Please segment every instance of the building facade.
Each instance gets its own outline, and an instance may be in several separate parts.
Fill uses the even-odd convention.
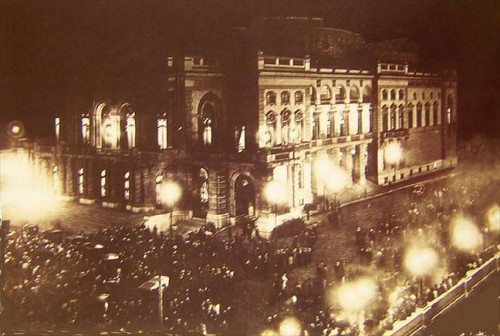
[[[192,218],[222,226],[242,215],[256,216],[262,232],[267,233],[280,221],[300,213],[306,204],[330,199],[347,188],[368,183],[389,184],[456,165],[457,78],[453,70],[443,69],[435,73],[414,71],[412,64],[403,61],[405,53],[396,49],[397,62],[361,59],[358,65],[343,66],[350,51],[353,57],[369,47],[358,34],[314,24],[301,29],[300,46],[289,52],[296,55],[298,50],[309,51],[298,57],[282,56],[257,49],[258,43],[251,44],[243,58],[175,55],[165,58],[165,87],[166,105],[159,111],[142,111],[131,102],[98,99],[89,103],[87,110],[63,113],[54,120],[55,144],[51,146],[35,146],[34,157],[41,169],[52,175],[57,192],[82,203],[97,203],[107,207],[119,207],[135,212],[159,209],[176,212],[184,218]],[[164,186],[168,180],[181,186],[182,196],[174,202],[168,200]],[[284,197],[265,191],[270,182],[279,184]],[[382,48],[378,44],[371,53],[378,57]],[[333,66],[325,66],[325,59],[333,60]],[[391,156],[391,146],[399,150]],[[327,162],[326,171],[320,167]],[[254,36],[255,29],[246,35]]]

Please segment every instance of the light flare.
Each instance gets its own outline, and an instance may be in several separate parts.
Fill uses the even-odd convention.
[[[489,229],[492,231],[499,232],[500,230],[500,207],[497,203],[487,210],[486,217]]]
[[[451,223],[452,227],[451,233],[452,237],[452,242],[455,247],[462,250],[467,251],[474,252],[482,247],[483,239],[482,235],[480,231],[474,223],[470,220],[460,215],[454,218]]]
[[[371,279],[363,278],[358,280],[345,284],[340,287],[337,292],[337,298],[341,307],[345,310],[349,312],[360,311],[366,308],[374,299],[376,297],[377,289],[375,282]]]
[[[301,326],[298,320],[292,317],[287,317],[280,323],[279,328],[279,335],[282,336],[300,336],[301,334]]]
[[[429,247],[412,247],[408,249],[405,255],[404,264],[405,268],[413,275],[418,277],[423,276],[430,275],[433,271],[438,265],[439,261],[439,257],[436,251]]]

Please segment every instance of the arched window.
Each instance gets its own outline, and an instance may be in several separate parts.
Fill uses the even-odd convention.
[[[400,129],[404,128],[404,107],[403,105],[399,105],[398,108],[398,128]]]
[[[128,112],[126,116],[126,124],[125,129],[127,137],[127,145],[130,150],[136,146],[136,128],[135,117],[135,113],[131,112]]]
[[[382,108],[382,131],[384,132],[388,130],[388,107],[384,105]]]
[[[363,94],[362,101],[363,103],[367,103],[371,102],[372,98],[371,86],[367,85],[363,88]]]
[[[124,198],[126,201],[130,200],[130,172],[126,172],[124,175]]]
[[[452,94],[448,94],[447,99],[446,119],[446,120],[449,125],[452,121],[454,109],[454,102]]]
[[[239,153],[245,150],[246,146],[246,133],[245,126],[241,126],[241,128],[236,128],[235,131],[235,140],[237,152]]]
[[[425,105],[425,126],[431,126],[430,117],[430,105],[431,104],[427,103]]]
[[[424,91],[422,93],[422,100],[425,100],[426,99],[426,95]]]
[[[431,100],[434,99],[434,95],[432,91],[430,93],[430,98]]]
[[[106,170],[102,170],[100,174],[100,194],[103,198],[107,196],[107,185],[106,174]]]
[[[82,125],[81,133],[82,131],[82,142],[85,146],[86,145],[90,144],[90,119],[88,115],[82,115],[81,121]]]
[[[285,110],[281,112],[281,143],[286,146],[290,141],[289,137],[290,138],[289,134],[290,130],[290,120],[291,112],[287,110]]]
[[[341,85],[339,85],[338,88],[335,98],[336,103],[339,104],[345,103],[346,96],[346,92],[345,88]]]
[[[303,102],[303,97],[304,99],[303,92],[301,91],[295,91],[294,97],[295,103],[296,104],[302,104]]]
[[[321,88],[320,98],[321,104],[328,104],[331,102],[332,94],[330,88],[326,84],[321,87]]]
[[[417,94],[415,91],[413,94],[413,99],[416,100],[417,100]]]
[[[102,108],[102,140],[102,148],[118,148],[119,141],[120,135],[120,119],[119,115],[113,115],[107,105]]]
[[[271,147],[275,145],[276,143],[276,131],[277,125],[276,116],[275,112],[271,111],[266,114],[266,128],[265,139],[264,139],[266,147]]]
[[[360,94],[359,95],[359,90],[356,85],[352,85],[350,88],[350,103],[357,103],[359,102],[359,98]]]
[[[266,94],[266,105],[276,105],[276,93],[273,91],[268,91]]]
[[[390,123],[389,130],[394,130],[396,127],[396,110],[397,108],[395,104],[392,104],[390,108]]]
[[[161,206],[163,202],[162,193],[162,183],[163,177],[162,175],[158,175],[155,179],[155,186],[156,204],[157,206]]]
[[[405,98],[405,94],[403,89],[400,89],[398,93],[398,99],[400,100],[404,100]]]
[[[218,97],[208,92],[202,99],[200,103],[199,116],[199,127],[198,132],[203,145],[210,146],[215,141],[217,136],[218,118],[220,107]]]
[[[413,111],[414,107],[412,103],[410,103],[407,108],[407,116],[408,128],[413,128]]]
[[[387,100],[388,98],[388,93],[386,89],[383,89],[382,92],[382,100]]]
[[[394,89],[390,91],[390,100],[396,100],[396,92]]]
[[[160,149],[166,149],[167,147],[167,120],[165,116],[164,116],[157,119],[157,137],[158,145]]]
[[[418,103],[416,109],[416,119],[417,117],[416,123],[416,127],[422,127],[422,104],[420,103]]]
[[[303,122],[304,124],[303,117],[303,113],[299,110],[297,110],[294,115],[295,123],[294,133],[292,137],[292,141],[295,143],[299,143],[303,141],[302,135],[303,133]]]
[[[433,124],[436,125],[439,123],[438,116],[438,110],[439,112],[438,104],[439,103],[435,102],[433,104]]]
[[[335,135],[335,113],[331,111],[330,111],[328,115],[327,124],[327,136],[330,137],[334,137]]]
[[[84,193],[85,189],[84,168],[80,168],[78,171],[78,193],[81,197]]]
[[[281,94],[281,103],[282,105],[286,105],[290,104],[290,93],[287,91],[283,91]]]

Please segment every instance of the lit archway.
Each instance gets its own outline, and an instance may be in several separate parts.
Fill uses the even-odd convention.
[[[193,216],[199,218],[206,218],[208,212],[209,204],[209,178],[208,171],[204,168],[198,168],[193,171],[193,184],[194,188],[193,193]]]
[[[235,212],[236,216],[246,215],[255,216],[255,186],[252,180],[247,176],[241,173],[236,179],[234,183],[235,201]]]

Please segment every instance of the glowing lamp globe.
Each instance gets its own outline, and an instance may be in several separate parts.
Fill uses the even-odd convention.
[[[165,182],[162,188],[162,199],[165,203],[169,204],[173,204],[178,201],[182,193],[181,187],[176,183],[174,182]]]
[[[402,156],[402,148],[400,143],[398,142],[392,142],[386,146],[384,153],[385,153],[385,159],[388,164],[396,164],[401,160]]]

